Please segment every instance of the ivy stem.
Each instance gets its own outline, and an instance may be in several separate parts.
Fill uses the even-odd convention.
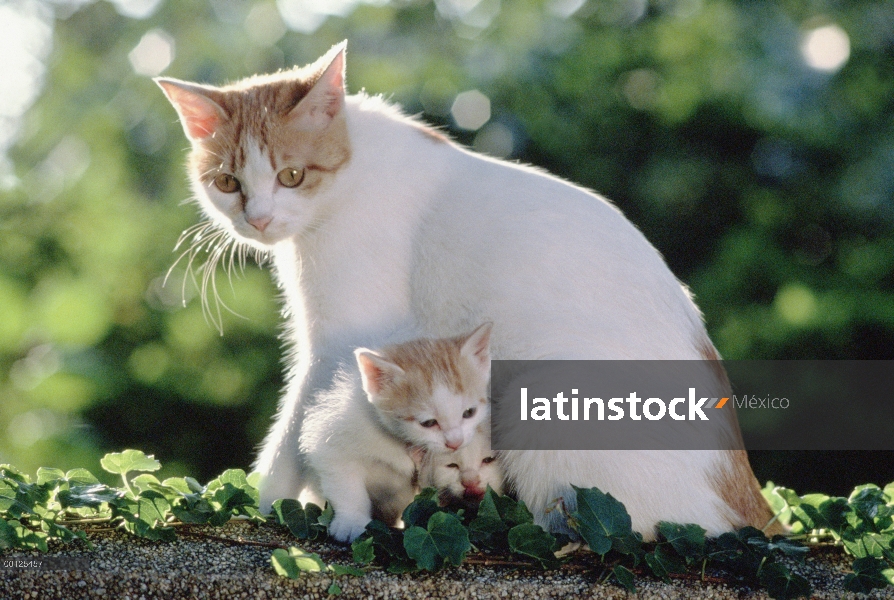
[[[136,498],[136,494],[135,494],[130,486],[125,473],[122,473],[121,476],[128,493],[130,497],[134,499]]]
[[[755,574],[755,577],[759,577],[763,566],[765,563],[768,557],[764,556],[762,559],[760,564]]]

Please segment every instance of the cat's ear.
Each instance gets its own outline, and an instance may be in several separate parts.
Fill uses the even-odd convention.
[[[218,92],[214,89],[169,78],[155,78],[155,82],[160,86],[178,113],[186,135],[191,140],[201,140],[212,136],[221,122],[227,117],[223,109],[213,98]]]
[[[307,95],[289,112],[289,119],[298,129],[306,131],[316,131],[324,129],[343,109],[345,101],[345,61],[346,41],[333,47],[319,62],[325,64],[328,60],[328,64]]]
[[[489,376],[491,363],[490,350],[490,339],[493,326],[493,323],[487,322],[480,326],[466,337],[461,346],[460,354],[470,359],[473,363],[485,377]]]
[[[371,401],[380,394],[384,386],[392,384],[405,374],[404,370],[396,364],[365,348],[360,348],[354,351],[361,374],[363,388]]]

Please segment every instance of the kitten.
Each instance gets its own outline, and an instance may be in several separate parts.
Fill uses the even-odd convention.
[[[418,484],[419,488],[434,487],[439,490],[439,501],[442,506],[454,504],[477,504],[482,500],[489,485],[497,495],[502,493],[502,470],[495,454],[490,448],[490,427],[488,422],[484,422],[478,427],[472,440],[454,453],[448,454],[423,452],[415,458],[418,466]]]
[[[317,395],[308,403],[300,435],[299,450],[306,467],[308,487],[301,500],[320,503],[325,499],[332,504],[335,513],[328,532],[338,541],[351,541],[361,534],[372,517],[394,526],[398,523],[402,510],[413,500],[415,465],[408,452],[408,446],[416,447],[433,456],[462,447],[487,420],[488,408],[487,397],[490,363],[488,344],[492,326],[485,323],[470,334],[446,339],[423,339],[387,346],[376,352],[362,348],[355,351],[359,377],[344,369],[333,387]]]
[[[344,94],[345,46],[341,43],[312,65],[216,87],[165,79],[157,80],[178,112],[192,149],[189,168],[194,192],[208,218],[239,243],[268,252],[286,303],[289,381],[275,419],[254,467],[262,473],[261,504],[266,509],[275,498],[296,497],[308,484],[309,473],[296,447],[306,408],[318,390],[329,388],[340,361],[357,345],[380,343],[399,329],[414,337],[444,337],[486,320],[496,324],[491,353],[497,359],[717,359],[693,299],[644,236],[606,199],[537,169],[478,155],[463,148],[379,98]],[[512,451],[501,457],[506,477],[543,526],[558,531],[566,525],[548,503],[561,496],[573,510],[573,484],[610,492],[626,504],[635,528],[650,540],[658,520],[700,524],[712,535],[745,525],[764,526],[772,516],[743,450],[717,451]],[[726,420],[717,440],[740,440],[735,411],[723,411]],[[724,387],[720,367],[714,384]]]

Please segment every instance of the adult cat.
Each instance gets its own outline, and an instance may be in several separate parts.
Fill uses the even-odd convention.
[[[304,399],[329,386],[337,364],[348,360],[357,345],[381,345],[400,331],[405,337],[449,337],[487,320],[495,323],[491,348],[493,359],[716,359],[695,304],[648,241],[617,209],[598,195],[536,169],[471,153],[379,98],[344,94],[345,44],[341,44],[310,66],[266,76],[257,76],[220,88],[166,79],[157,80],[177,110],[192,147],[190,171],[194,191],[207,216],[241,242],[269,252],[286,302],[289,382],[255,467],[262,473],[262,509],[279,497],[297,497],[306,483],[297,447]],[[512,451],[501,456],[506,478],[542,525],[558,531],[565,528],[557,511],[545,512],[548,503],[559,496],[573,506],[572,484],[609,491],[626,505],[635,529],[650,539],[658,520],[701,524],[710,535],[748,524],[763,528],[771,516],[743,451]],[[739,437],[734,411],[725,411],[727,437]]]

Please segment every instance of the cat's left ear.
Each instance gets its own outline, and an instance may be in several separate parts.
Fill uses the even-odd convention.
[[[460,352],[464,356],[470,359],[479,370],[484,377],[489,377],[491,363],[490,350],[490,339],[493,326],[493,323],[487,322],[480,326],[469,335],[463,343]]]
[[[325,62],[330,56],[334,56],[306,96],[290,111],[289,118],[299,129],[307,131],[318,131],[324,129],[343,109],[345,102],[345,55],[347,42],[345,41],[331,49],[319,62]]]

